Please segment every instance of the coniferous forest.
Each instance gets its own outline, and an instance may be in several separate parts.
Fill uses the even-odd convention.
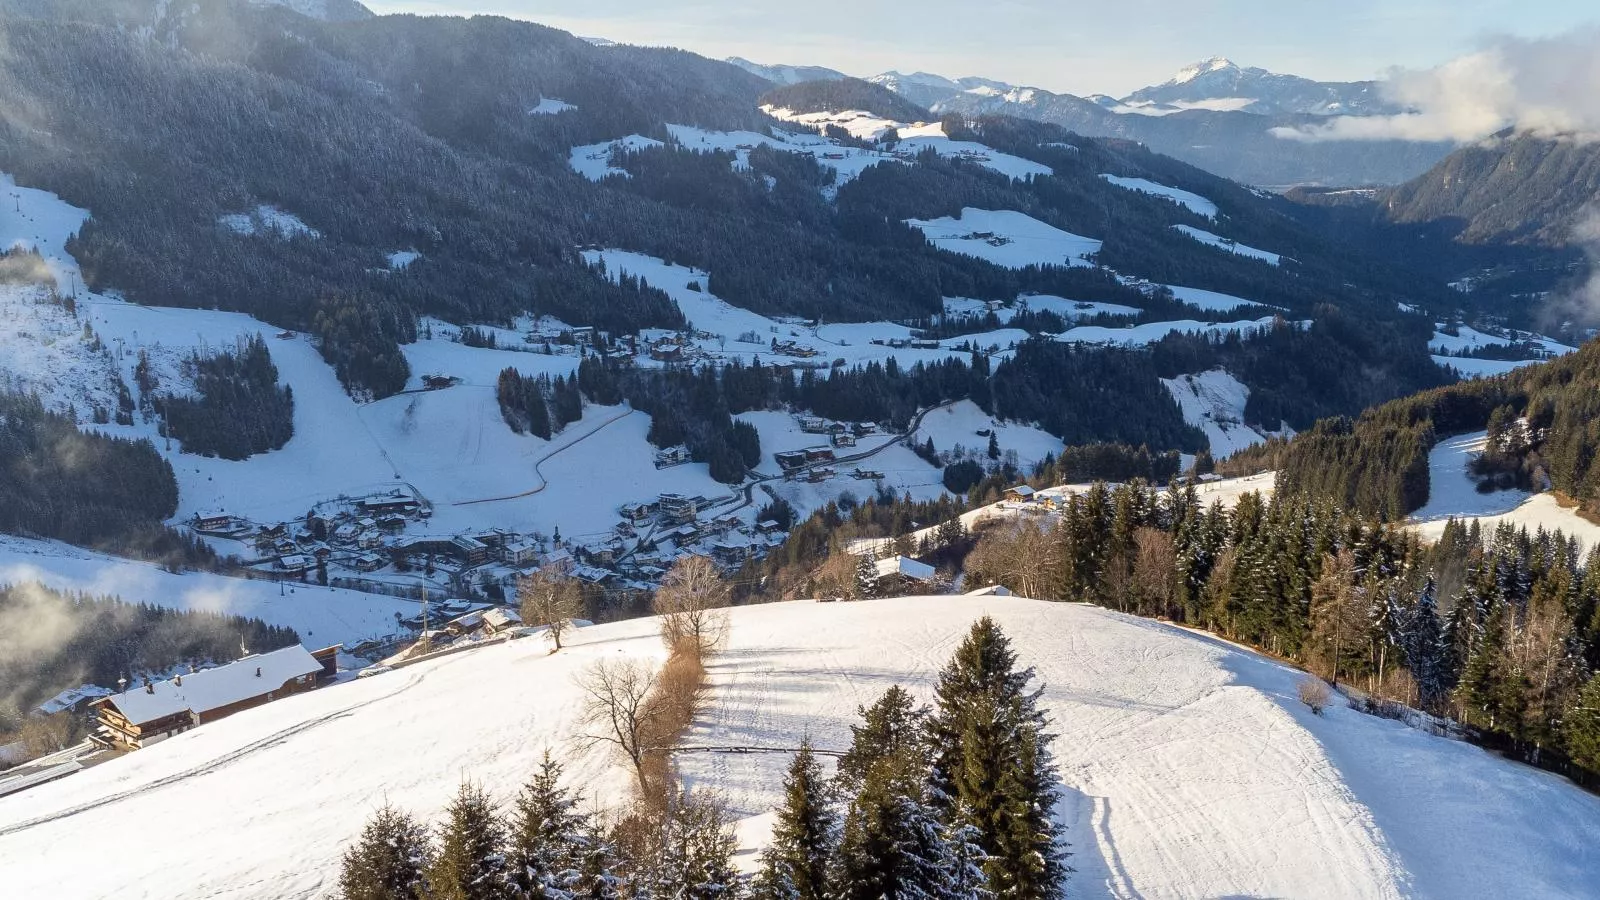
[[[236,352],[223,351],[209,358],[196,355],[185,363],[192,371],[197,397],[171,396],[158,398],[153,402],[165,423],[164,434],[177,439],[186,452],[235,460],[282,447],[293,434],[293,388],[278,386],[278,372],[260,335],[255,335]]]

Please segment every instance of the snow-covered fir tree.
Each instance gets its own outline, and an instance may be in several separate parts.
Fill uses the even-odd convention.
[[[988,616],[977,621],[942,673],[936,690],[936,712],[931,724],[933,748],[933,782],[949,806],[946,814],[976,829],[976,842],[985,855],[983,868],[995,897],[1020,900],[1053,900],[1059,895],[1066,876],[1065,852],[1052,813],[1058,797],[1054,767],[1048,751],[1049,733],[1046,718],[1038,707],[1039,689],[1032,687],[1033,670],[1017,668],[1010,641]]]
[[[576,811],[580,800],[560,785],[562,768],[546,750],[538,768],[515,802],[510,829],[508,878],[522,896],[542,900],[566,900],[581,893],[582,867],[586,848],[588,824],[585,816]]]
[[[425,896],[425,873],[430,863],[432,851],[426,827],[410,815],[387,804],[377,810],[364,828],[356,843],[347,850],[343,858],[339,884],[342,900],[392,900]]]
[[[464,782],[447,810],[445,822],[440,826],[438,853],[428,871],[429,900],[501,900],[515,895],[507,877],[506,832],[492,801],[482,787]]]
[[[790,765],[783,785],[784,801],[778,812],[771,842],[764,853],[755,895],[766,900],[827,900],[832,896],[830,870],[834,850],[838,843],[840,822],[820,763],[808,742],[803,742]]]

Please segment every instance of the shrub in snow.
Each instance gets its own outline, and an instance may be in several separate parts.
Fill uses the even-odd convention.
[[[1321,715],[1331,700],[1331,692],[1327,684],[1319,678],[1308,675],[1301,680],[1297,687],[1297,697],[1317,715]]]

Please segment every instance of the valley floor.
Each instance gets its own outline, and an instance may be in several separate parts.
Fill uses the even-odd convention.
[[[1085,606],[996,597],[935,597],[834,604],[803,602],[736,609],[728,648],[711,661],[711,702],[684,745],[793,747],[805,736],[825,750],[845,747],[854,710],[897,682],[927,700],[938,672],[975,617],[993,614],[1043,681],[1064,792],[1057,814],[1073,847],[1071,893],[1075,897],[1584,897],[1600,875],[1600,800],[1556,777],[1498,759],[1481,750],[1339,708],[1315,717],[1294,699],[1295,671],[1210,637]],[[577,750],[575,675],[599,657],[662,655],[652,619],[583,628],[568,649],[553,655],[535,638],[494,646],[286,700],[185,734],[68,779],[0,801],[0,858],[8,860],[7,889],[17,896],[318,897],[332,895],[340,851],[384,800],[435,817],[463,777],[480,782],[501,802],[511,798],[546,746],[569,755],[568,778],[604,804],[618,800],[628,772],[602,752]],[[738,816],[749,863],[777,798],[785,754],[683,753],[677,759],[688,782],[724,791]]]

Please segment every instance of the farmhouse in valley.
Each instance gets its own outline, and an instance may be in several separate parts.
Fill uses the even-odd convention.
[[[109,748],[126,750],[139,749],[202,724],[293,694],[314,689],[323,678],[332,676],[336,670],[335,658],[339,645],[312,652],[299,644],[267,653],[248,656],[224,666],[179,675],[167,681],[152,682],[94,701],[100,723],[93,740]]]

